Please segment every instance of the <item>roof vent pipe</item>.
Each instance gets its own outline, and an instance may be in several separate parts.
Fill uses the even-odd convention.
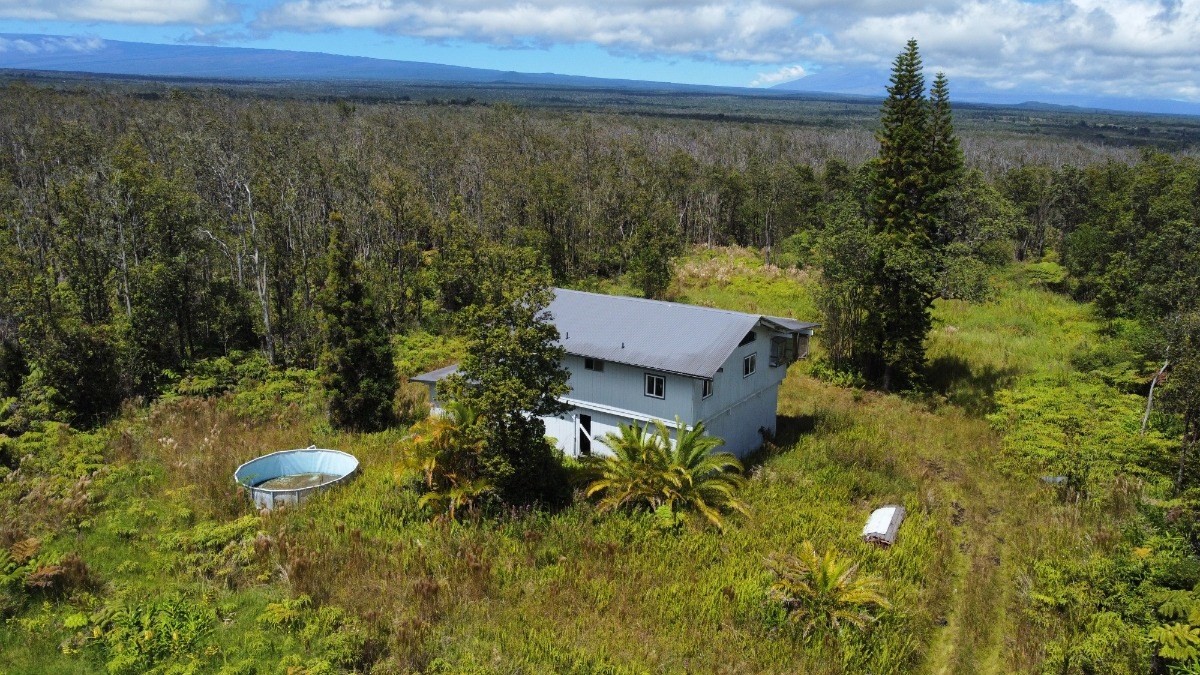
[[[625,345],[623,341],[621,344],[621,348],[624,349],[625,347]]]

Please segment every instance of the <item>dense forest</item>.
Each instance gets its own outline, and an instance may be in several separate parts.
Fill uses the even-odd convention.
[[[8,622],[0,641],[28,671],[191,672],[617,672],[718,670],[929,671],[1191,672],[1200,665],[1200,216],[1200,165],[1194,147],[1071,140],[990,128],[981,118],[956,128],[948,85],[939,75],[927,92],[914,43],[899,57],[880,120],[869,128],[571,110],[503,102],[316,100],[175,87],[156,97],[110,87],[51,88],[12,82],[0,89],[0,472],[0,617]],[[566,379],[531,375],[506,382],[503,396],[462,390],[462,419],[507,406],[511,419],[475,439],[423,419],[424,403],[403,378],[462,357],[482,374],[511,356],[487,348],[502,333],[535,353],[554,340],[535,319],[550,284],[772,312],[824,323],[816,354],[785,383],[780,437],[727,488],[747,493],[710,526],[634,509],[607,516],[583,497],[585,468],[504,450],[537,445],[520,411],[547,412]],[[378,464],[345,492],[297,513],[255,517],[227,477],[240,452],[319,440],[344,443]],[[863,503],[879,497],[902,502],[914,513],[898,555],[852,548],[864,568],[858,604],[878,612],[811,614],[806,627],[766,600],[814,569],[859,569],[833,553],[839,533],[854,532]],[[410,454],[444,466],[429,437],[482,447],[470,461],[505,475],[539,475],[539,485],[471,482],[475,497],[496,487],[501,501],[474,500],[446,469],[412,471]],[[629,624],[590,633],[531,600],[548,588],[569,611],[601,621],[608,606]],[[448,519],[427,498],[439,484],[451,495]],[[155,594],[152,583],[192,575],[197,581]],[[970,576],[995,599],[950,588]],[[574,649],[553,640],[559,620],[579,642]],[[713,629],[731,631],[730,646],[705,646]],[[230,655],[244,634],[253,636],[243,660]],[[794,489],[822,495],[793,509]]]
[[[332,220],[342,218],[389,332],[440,322],[439,311],[453,311],[471,303],[471,268],[512,246],[534,248],[559,285],[610,277],[632,270],[657,268],[692,243],[766,248],[770,260],[786,266],[812,264],[815,242],[835,217],[833,206],[855,190],[857,170],[875,149],[869,133],[554,114],[499,104],[483,108],[256,102],[176,91],[169,101],[8,86],[3,99],[4,297],[4,396],[17,396],[25,373],[35,366],[51,395],[30,382],[25,400],[49,406],[43,413],[89,423],[112,413],[126,396],[152,395],[189,361],[235,350],[261,349],[272,364],[312,365],[317,357],[315,307]],[[980,134],[962,139],[968,174],[962,186],[959,244],[981,261],[1001,261],[1006,254],[988,241],[1013,239],[1018,260],[1062,241],[1061,258],[1087,279],[1080,292],[1099,292],[1096,264],[1122,251],[1126,265],[1145,270],[1136,257],[1158,252],[1122,250],[1127,234],[1098,239],[1093,222],[1100,214],[1133,224],[1135,184],[1165,173],[1185,185],[1195,162],[1143,151],[1005,140]],[[64,354],[89,354],[86,362],[65,364]],[[1142,190],[1171,191],[1161,177]],[[1186,252],[1161,240],[1173,257]]]

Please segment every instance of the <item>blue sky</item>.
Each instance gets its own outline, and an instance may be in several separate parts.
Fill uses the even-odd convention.
[[[918,37],[928,69],[944,70],[952,79],[997,91],[1053,91],[1061,93],[1200,101],[1200,0],[708,0],[703,4],[681,0],[529,0],[514,2],[475,0],[0,0],[0,33],[37,33],[162,43],[185,42],[314,51],[489,68],[717,85],[766,86],[822,72],[871,72],[884,70],[909,37]]]

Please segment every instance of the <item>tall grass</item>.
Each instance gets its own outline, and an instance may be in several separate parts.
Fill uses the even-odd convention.
[[[372,435],[334,434],[309,399],[248,389],[209,400],[185,397],[127,415],[89,440],[111,468],[102,493],[77,511],[78,530],[48,537],[51,550],[78,551],[107,585],[104,592],[68,594],[28,603],[0,631],[0,649],[19,672],[84,672],[102,667],[112,655],[86,643],[67,617],[101,609],[119,597],[142,598],[174,591],[218,618],[196,648],[159,664],[229,672],[273,672],[296,668],[401,672],[978,672],[1036,670],[1055,628],[1031,627],[1025,611],[1030,570],[1037,561],[1094,549],[1093,520],[1040,484],[1009,479],[994,466],[1001,439],[982,417],[997,389],[1016,385],[1022,375],[1069,372],[1071,354],[1085,341],[1101,339],[1087,310],[1035,286],[1015,271],[999,279],[997,298],[984,304],[939,303],[928,349],[945,401],[899,397],[832,386],[793,368],[781,388],[779,436],[753,461],[743,496],[751,515],[732,517],[724,535],[696,524],[664,533],[651,514],[601,513],[583,498],[560,512],[496,512],[460,521],[433,518],[395,467],[402,465],[403,429]],[[796,551],[804,541],[849,556],[883,580],[892,607],[873,624],[831,640],[806,639],[769,595],[768,556]],[[753,252],[713,248],[683,259],[674,293],[678,299],[731,309],[815,319],[814,279],[804,272],[766,267]],[[363,465],[360,477],[293,510],[258,516],[231,480],[234,466],[263,452],[313,443],[354,453]],[[859,533],[872,508],[903,504],[909,513],[895,546],[885,550],[860,542]],[[420,336],[400,343],[413,353],[402,357],[411,372],[442,361],[455,351],[452,343]],[[41,467],[47,477],[66,468]]]
[[[1074,302],[1045,288],[1039,276],[1030,274],[1025,267],[1013,266],[994,275],[995,297],[983,302],[971,303],[960,300],[937,301],[934,311],[935,325],[926,342],[930,385],[950,401],[978,414],[989,412],[998,389],[1011,387],[1020,376],[1043,375],[1062,378],[1073,369],[1072,358],[1085,346],[1099,341],[1099,327],[1089,307]]]

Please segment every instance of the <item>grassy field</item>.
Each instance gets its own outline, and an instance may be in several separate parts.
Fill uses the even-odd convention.
[[[313,673],[355,670],[378,672],[632,672],[898,672],[969,673],[1037,670],[1063,627],[1037,622],[1029,610],[1032,571],[1044,559],[1091,555],[1126,515],[1118,509],[1098,513],[1058,499],[1052,487],[998,469],[1004,439],[986,417],[999,393],[1037,377],[1067,378],[1076,352],[1104,340],[1088,309],[1051,292],[1053,270],[1024,266],[1003,272],[991,302],[939,304],[929,345],[933,393],[907,399],[835,386],[809,376],[810,364],[795,365],[781,389],[779,438],[753,461],[745,497],[751,511],[722,534],[695,523],[664,532],[650,515],[600,514],[583,499],[559,512],[518,511],[456,522],[429,518],[402,470],[404,429],[371,435],[336,434],[325,422],[311,372],[264,373],[242,364],[192,385],[209,396],[171,396],[88,435],[59,428],[6,444],[5,457],[39,456],[5,472],[0,488],[6,545],[37,539],[37,560],[71,570],[64,559],[77,553],[87,570],[21,594],[6,585],[0,673],[138,672]],[[849,631],[836,639],[806,639],[767,598],[769,555],[796,551],[804,541],[842,552],[882,579],[893,608],[863,632]],[[815,280],[802,271],[773,269],[745,250],[700,250],[682,262],[673,295],[681,301],[813,320]],[[361,458],[363,474],[348,486],[316,498],[300,510],[257,516],[230,480],[235,465],[265,451],[311,445],[343,449]],[[909,511],[898,545],[886,551],[860,543],[858,533],[873,507],[902,503]],[[401,368],[409,375],[454,358],[455,343],[423,334],[397,342]]]

